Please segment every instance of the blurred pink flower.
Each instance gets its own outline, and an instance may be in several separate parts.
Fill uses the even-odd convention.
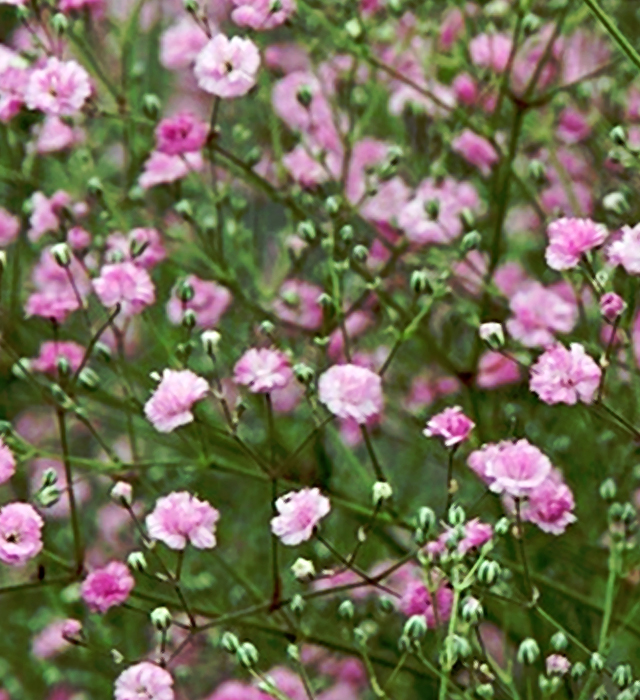
[[[81,597],[92,611],[103,613],[112,607],[122,604],[128,597],[135,584],[135,580],[131,575],[128,568],[124,563],[117,561],[112,561],[106,565],[88,574],[81,585]]]
[[[201,89],[218,97],[226,99],[243,96],[255,85],[257,72],[260,66],[260,57],[258,49],[251,40],[235,36],[231,39],[221,33],[213,37],[198,54],[195,65],[195,76]]]
[[[604,318],[611,322],[615,321],[624,311],[626,307],[626,304],[622,298],[617,294],[613,292],[609,292],[602,295],[599,301],[600,310]]]
[[[106,240],[107,247],[105,257],[108,262],[118,262],[125,261],[134,262],[138,266],[149,270],[166,258],[167,253],[161,239],[160,233],[154,228],[144,228],[140,227],[132,229],[126,236],[120,233],[114,233],[109,235]]]
[[[155,287],[147,271],[131,262],[126,262],[107,264],[101,268],[99,277],[93,280],[94,289],[102,304],[108,308],[112,308],[117,304],[121,305],[120,314],[124,317],[130,317],[140,313],[148,306],[155,302]]]
[[[141,188],[146,190],[161,184],[168,184],[184,178],[192,172],[200,171],[203,166],[203,160],[200,152],[191,152],[173,156],[154,150],[143,166],[143,172],[138,179],[138,183]]]
[[[274,312],[283,320],[309,330],[317,329],[322,325],[323,313],[318,300],[323,290],[318,286],[302,280],[289,279],[282,284],[277,297],[273,304]]]
[[[435,600],[424,582],[419,578],[413,578],[407,584],[399,604],[400,611],[408,617],[415,615],[424,615],[428,628],[433,629],[449,620],[451,613],[453,601],[453,591],[444,581],[440,581],[435,592]]]
[[[5,444],[4,440],[0,437],[0,484],[4,483],[10,479],[15,472],[16,466],[15,458],[9,447]]]
[[[521,379],[520,369],[516,361],[496,351],[486,351],[481,356],[478,363],[478,370],[476,381],[478,387],[485,389],[494,389],[501,386],[516,383]]]
[[[167,316],[174,325],[181,323],[186,309],[190,309],[195,313],[196,323],[200,328],[212,328],[218,324],[222,316],[228,308],[232,300],[232,296],[228,289],[213,281],[202,280],[194,275],[186,276],[185,282],[194,290],[194,297],[189,302],[182,302],[178,297],[178,287],[174,287],[171,297],[167,304]]]
[[[69,637],[75,637],[80,633],[82,626],[78,620],[72,619],[58,619],[48,625],[32,640],[32,652],[35,657],[42,659],[48,659],[61,653],[71,646],[71,642],[67,641]]]
[[[0,561],[13,566],[21,566],[34,557],[42,550],[43,545],[41,532],[44,525],[44,521],[35,509],[29,504],[20,502],[15,502],[4,505],[0,510]]]
[[[193,405],[204,398],[209,391],[209,386],[206,380],[189,370],[177,370],[165,369],[160,383],[144,407],[144,414],[158,432],[168,433],[181,426],[191,423],[194,419],[192,411]]]
[[[216,524],[220,516],[219,512],[206,501],[202,501],[185,491],[170,494],[157,500],[153,512],[148,515],[145,522],[151,539],[161,541],[172,549],[181,550],[185,548],[188,540],[196,549],[210,549],[216,546]]]
[[[539,396],[541,400],[548,404],[563,403],[573,405],[579,402],[588,404],[592,402],[600,381],[602,370],[590,356],[586,354],[583,345],[576,343],[572,343],[569,349],[559,344],[547,349],[530,369],[530,389]]]
[[[255,30],[269,30],[281,25],[294,13],[296,8],[294,0],[278,0],[277,5],[271,0],[232,0],[235,7],[231,14],[231,18],[236,25],[243,27],[249,27]]]
[[[76,372],[84,358],[85,350],[82,346],[72,341],[46,341],[41,344],[38,357],[30,360],[30,367],[33,371],[56,375],[58,372],[58,362],[60,358],[64,358],[68,363],[72,374]]]
[[[247,386],[252,393],[268,393],[276,389],[281,389],[288,385],[293,377],[290,362],[287,356],[279,350],[267,348],[251,348],[239,359],[234,368],[234,381],[238,384]]]
[[[333,365],[321,375],[318,382],[318,388],[319,400],[326,405],[330,412],[343,419],[352,419],[361,424],[365,424],[367,420],[380,414],[383,408],[382,382],[380,376],[366,368],[351,364]]]
[[[44,154],[62,151],[72,146],[81,138],[82,132],[73,128],[60,119],[57,115],[49,115],[39,127],[37,131],[36,148],[37,153]]]
[[[609,245],[608,252],[609,262],[614,265],[622,265],[627,273],[633,275],[640,275],[640,224],[633,227],[627,226],[622,226],[622,236]]]
[[[0,207],[0,246],[7,246],[13,242],[18,236],[21,227],[20,220],[5,209]]]
[[[294,546],[310,539],[319,521],[329,513],[331,508],[329,499],[322,495],[317,488],[306,488],[296,492],[290,492],[277,499],[275,503],[278,515],[271,519],[271,530],[285,545]]]
[[[187,68],[194,63],[198,55],[208,41],[207,35],[202,27],[198,26],[191,17],[186,16],[164,31],[160,39],[160,63],[169,70],[175,70]]]
[[[512,38],[504,34],[488,34],[484,33],[476,36],[469,42],[469,50],[472,62],[477,66],[491,69],[497,73],[502,73],[507,67],[512,47]]]
[[[486,138],[480,136],[469,129],[465,129],[460,135],[453,140],[451,146],[453,151],[459,154],[470,164],[478,168],[485,177],[489,175],[493,166],[498,162],[499,156],[492,144]]]
[[[547,675],[557,675],[562,676],[567,674],[571,668],[571,663],[564,655],[558,654],[550,654],[545,660],[545,667]]]
[[[42,192],[35,192],[31,198],[32,212],[29,221],[30,227],[28,233],[29,240],[36,243],[46,232],[55,232],[60,226],[60,215],[65,207],[71,203],[71,198],[67,193],[62,190],[58,190],[51,198],[47,198]]]
[[[175,696],[173,689],[173,678],[167,670],[151,662],[143,661],[128,668],[119,675],[115,682],[114,695],[114,700],[139,700],[143,698],[147,700],[174,700]]]

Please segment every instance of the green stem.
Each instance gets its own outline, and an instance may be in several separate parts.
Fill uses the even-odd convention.
[[[633,47],[627,38],[622,33],[615,24],[612,19],[602,8],[596,0],[583,0],[592,12],[618,45],[620,48],[637,67],[640,68],[640,55]]]

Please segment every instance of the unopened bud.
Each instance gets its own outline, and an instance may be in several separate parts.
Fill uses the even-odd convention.
[[[148,566],[144,553],[140,551],[134,551],[128,555],[127,559],[127,563],[130,568],[136,571],[142,572],[147,570]]]
[[[527,37],[537,32],[540,28],[542,24],[542,20],[536,15],[532,13],[528,13],[522,20],[522,28],[523,32]]]
[[[501,568],[497,561],[485,560],[479,565],[477,577],[479,582],[487,586],[492,586],[498,579],[501,572]]]
[[[540,650],[538,644],[534,638],[527,638],[521,643],[517,653],[517,659],[519,664],[533,664],[538,658],[540,654]]]
[[[192,329],[196,326],[197,322],[197,317],[195,311],[192,309],[186,309],[183,315],[182,320],[182,325],[188,329]]]
[[[612,192],[604,196],[602,201],[604,209],[618,215],[622,215],[628,213],[630,210],[630,206],[625,196],[622,192],[616,191],[617,192]]]
[[[528,175],[531,180],[536,183],[540,184],[544,182],[546,178],[546,169],[544,164],[540,160],[534,159],[529,162],[528,167]]]
[[[93,370],[91,368],[85,367],[80,372],[78,376],[78,381],[81,386],[86,389],[90,391],[94,391],[99,388],[100,382],[100,378],[98,374]]]
[[[412,640],[420,640],[426,635],[427,629],[427,621],[424,615],[417,614],[410,617],[405,624],[403,630],[403,635]]]
[[[300,662],[300,652],[298,647],[294,644],[289,644],[286,649],[287,657],[292,661],[296,663]]]
[[[610,132],[610,137],[614,144],[621,147],[625,146],[627,142],[627,138],[625,130],[621,125],[616,125]]]
[[[300,581],[303,581],[311,579],[315,576],[316,571],[313,562],[307,559],[299,557],[290,568],[295,578]]]
[[[615,481],[611,478],[609,478],[601,483],[599,490],[600,496],[603,500],[612,501],[616,498],[617,488]]]
[[[57,484],[58,478],[56,471],[52,468],[47,468],[44,472],[42,477],[41,488],[49,487]]]
[[[393,490],[391,486],[388,482],[379,481],[374,483],[372,490],[373,503],[376,505],[391,498],[393,494]]]
[[[104,191],[104,187],[100,178],[96,176],[92,176],[87,182],[87,190],[89,194],[98,197],[102,195]]]
[[[291,599],[290,608],[293,613],[299,616],[303,613],[306,606],[306,602],[302,596],[296,593]]]
[[[146,93],[142,99],[142,103],[143,113],[149,118],[154,120],[158,118],[162,108],[162,104],[158,96],[152,93]]]
[[[52,246],[51,251],[53,258],[60,267],[67,268],[71,264],[72,258],[72,253],[67,243],[59,243]]]
[[[309,366],[303,363],[298,363],[293,366],[293,372],[295,377],[297,381],[306,386],[310,384],[313,381],[315,374],[314,370]]]
[[[123,481],[118,481],[111,490],[110,495],[113,500],[120,505],[130,506],[132,503],[132,485]]]
[[[299,223],[297,231],[299,236],[304,240],[308,242],[314,241],[316,237],[316,230],[313,222],[307,220]]]
[[[304,84],[299,87],[299,88],[296,94],[296,98],[300,105],[306,108],[310,106],[313,99],[313,94],[311,86]]]
[[[340,211],[341,203],[340,198],[336,196],[329,196],[325,201],[325,208],[328,214],[332,216],[336,214]]]
[[[551,645],[554,650],[559,652],[567,650],[568,645],[568,640],[566,636],[562,631],[558,631],[552,636],[551,641]]]
[[[363,245],[359,244],[353,247],[352,254],[353,259],[357,262],[362,263],[366,262],[369,253],[368,249]]]
[[[195,293],[193,286],[188,281],[184,280],[178,286],[177,295],[179,300],[183,303],[187,303],[193,300]]]
[[[193,206],[190,200],[186,199],[182,199],[174,205],[174,209],[177,214],[186,220],[190,220],[193,219]]]
[[[411,275],[410,280],[410,285],[413,292],[418,295],[432,291],[432,289],[427,271],[425,270],[414,270]]]
[[[37,494],[38,501],[43,508],[48,508],[52,507],[59,502],[62,494],[56,485],[48,486],[41,489]]]
[[[463,525],[466,519],[466,514],[464,510],[461,506],[457,504],[453,504],[449,509],[448,514],[448,520],[450,524],[454,527],[461,525]]]
[[[472,624],[476,624],[483,618],[484,614],[483,606],[479,600],[469,595],[462,603],[461,611],[462,619],[466,622]]]
[[[164,631],[168,630],[172,622],[172,615],[168,608],[164,607],[158,607],[151,611],[150,616],[151,621],[158,631]]]
[[[501,517],[497,522],[494,527],[494,533],[499,536],[504,536],[509,532],[510,526],[510,520],[506,517]]]
[[[481,234],[476,230],[472,230],[465,234],[462,239],[459,246],[459,250],[462,255],[464,255],[472,250],[477,249],[480,245],[482,241]]]
[[[124,661],[124,657],[120,651],[114,648],[109,651],[114,664],[119,665],[123,663]]]
[[[352,39],[357,40],[361,38],[363,34],[363,30],[362,26],[360,22],[357,18],[352,18],[345,23],[344,27],[346,32]]]
[[[431,508],[427,507],[421,507],[418,512],[417,522],[419,527],[427,532],[433,528],[437,520],[436,514]]]
[[[68,30],[69,26],[69,22],[66,16],[62,13],[58,12],[51,17],[51,23],[52,27],[57,34],[62,35]]]
[[[612,677],[612,681],[621,689],[630,685],[633,680],[633,673],[630,665],[626,664],[619,664],[614,670]]]
[[[239,649],[240,645],[239,641],[236,635],[230,632],[226,631],[221,635],[221,645],[224,650],[230,653],[235,653]]]
[[[243,642],[236,652],[236,657],[240,664],[246,668],[250,668],[256,665],[259,659],[259,655],[256,647],[251,642]]]
[[[338,615],[340,619],[347,620],[352,620],[355,614],[355,608],[353,603],[349,600],[344,600],[338,608]]]
[[[571,672],[571,677],[575,680],[580,679],[586,673],[587,669],[584,663],[580,662],[576,662],[572,667]]]
[[[198,12],[200,8],[197,0],[183,0],[183,4],[185,11],[193,14]]]
[[[213,355],[217,352],[219,344],[221,339],[221,335],[218,331],[214,330],[205,330],[201,335],[201,341],[205,352],[209,355]]]
[[[605,660],[603,656],[597,652],[596,652],[591,655],[589,660],[589,664],[592,671],[599,673],[604,669],[605,664]]]
[[[479,337],[493,350],[499,350],[505,346],[505,337],[503,328],[501,323],[495,322],[487,322],[481,324],[479,327]]]
[[[478,696],[483,700],[490,700],[494,697],[495,693],[493,686],[489,683],[485,683],[477,686],[475,691]]]
[[[353,226],[349,224],[342,226],[339,232],[340,239],[345,243],[348,244],[352,242],[354,237],[354,231]]]

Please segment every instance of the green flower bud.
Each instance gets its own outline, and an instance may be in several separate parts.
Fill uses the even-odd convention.
[[[505,536],[509,531],[511,523],[507,517],[501,517],[497,522],[494,527],[494,533],[499,536]]]
[[[179,283],[177,291],[177,295],[179,300],[183,303],[187,303],[193,300],[195,292],[193,287],[188,281],[184,280]]]
[[[297,230],[299,236],[304,240],[310,243],[315,240],[316,236],[316,230],[313,222],[307,220],[299,223]]]
[[[462,209],[460,214],[460,218],[463,224],[464,230],[468,232],[473,231],[475,227],[476,222],[474,213],[468,208],[466,207]]]
[[[562,631],[558,631],[552,636],[551,641],[551,645],[554,651],[560,652],[566,650],[568,646],[568,640],[566,636]]]
[[[151,621],[158,631],[164,631],[168,630],[172,622],[172,615],[168,608],[164,607],[158,607],[151,611],[150,616]]]
[[[200,10],[197,0],[183,0],[183,5],[186,12],[192,13],[196,13]]]
[[[534,159],[529,162],[528,167],[528,177],[536,183],[541,184],[546,180],[546,167],[540,160]]]
[[[98,176],[92,176],[87,182],[87,190],[89,194],[98,197],[103,196],[104,190],[102,182]]]
[[[52,507],[57,503],[58,503],[61,497],[61,492],[55,484],[51,486],[47,486],[41,489],[37,494],[38,501],[43,508],[48,508]]]
[[[309,366],[303,363],[298,363],[293,366],[293,372],[295,377],[297,381],[306,386],[310,385],[313,381],[315,374],[314,370]]]
[[[599,488],[600,496],[603,500],[611,501],[616,498],[617,488],[616,483],[611,477],[603,481]]]
[[[536,15],[532,13],[528,13],[522,20],[522,28],[523,32],[527,37],[539,31],[542,24],[542,20]]]
[[[213,355],[217,352],[221,337],[220,333],[215,330],[205,330],[201,335],[201,340],[204,351],[209,355]]]
[[[305,558],[299,557],[290,568],[295,578],[301,581],[312,579],[315,575],[315,568],[313,562]]]
[[[193,220],[193,206],[190,200],[186,199],[182,199],[174,205],[174,209],[177,214],[186,220]]]
[[[418,512],[417,520],[418,526],[420,529],[427,531],[431,530],[435,525],[437,521],[437,517],[435,513],[431,508],[427,507],[421,507]]]
[[[464,255],[472,250],[477,249],[480,245],[482,241],[482,237],[480,233],[476,230],[472,230],[464,235],[460,243],[459,248],[460,253]]]
[[[191,329],[195,327],[197,323],[197,319],[196,314],[192,309],[186,309],[183,315],[182,324],[186,329]]]
[[[479,565],[477,576],[480,583],[487,586],[492,586],[498,579],[501,573],[501,568],[497,561],[485,560]]]
[[[427,629],[427,622],[424,615],[413,615],[406,622],[403,629],[403,635],[409,639],[415,641],[422,639],[426,635]]]
[[[425,293],[431,293],[433,290],[429,278],[427,270],[415,270],[411,273],[410,282],[410,286],[412,290],[417,296]]]
[[[448,514],[448,520],[450,524],[454,527],[465,524],[466,519],[466,514],[464,510],[461,506],[457,504],[453,504],[449,509]]]
[[[299,594],[295,594],[292,598],[290,605],[290,608],[293,613],[298,616],[301,616],[306,606],[306,603],[303,597]]]
[[[134,551],[128,555],[127,559],[127,563],[130,568],[136,571],[142,572],[147,570],[148,566],[144,553],[140,551]]]
[[[339,231],[339,235],[341,240],[346,244],[350,244],[353,240],[354,236],[354,230],[352,226],[348,224],[341,227]]]
[[[340,197],[336,196],[329,196],[325,201],[325,209],[330,216],[334,216],[340,211],[341,203]]]
[[[222,634],[220,642],[223,649],[229,653],[235,653],[239,649],[240,645],[239,641],[236,635],[230,632],[226,631]]]
[[[162,106],[161,102],[158,96],[152,93],[146,93],[142,99],[142,105],[143,113],[149,118],[154,120],[157,119],[161,112]]]
[[[388,482],[379,481],[374,483],[372,490],[372,496],[374,505],[377,505],[382,502],[390,499],[393,494],[393,490],[391,486]]]
[[[352,257],[356,262],[361,263],[366,262],[369,252],[366,246],[359,244],[353,247],[352,253]]]
[[[485,322],[480,325],[478,332],[480,337],[487,345],[491,349],[496,351],[502,349],[505,344],[505,339],[504,330],[501,323],[494,322]]]
[[[603,656],[597,652],[596,652],[591,655],[589,660],[589,664],[592,671],[599,673],[604,669],[605,664],[605,660]]]
[[[532,638],[527,638],[521,642],[517,654],[518,663],[531,665],[537,660],[540,654],[540,650],[537,642]]]
[[[462,603],[461,612],[462,619],[469,624],[476,624],[483,618],[484,614],[483,606],[479,600],[469,595]]]
[[[72,259],[72,253],[67,243],[58,243],[51,247],[51,253],[57,264],[61,267],[66,268],[70,266]]]
[[[296,94],[296,98],[300,105],[306,108],[309,107],[313,99],[313,93],[311,87],[308,85],[301,85]]]
[[[259,656],[257,648],[251,642],[243,642],[236,652],[236,657],[239,663],[246,668],[250,668],[258,664]]]
[[[633,680],[633,673],[630,665],[626,664],[619,664],[614,670],[612,677],[612,681],[621,689],[630,685]]]
[[[79,384],[84,388],[89,391],[93,391],[97,390],[100,384],[100,378],[98,374],[90,368],[86,367],[81,370],[81,371],[78,377]]]
[[[355,607],[351,600],[345,600],[339,605],[338,610],[338,615],[340,619],[348,621],[352,620],[355,614]]]
[[[352,18],[346,22],[344,26],[345,30],[350,37],[355,40],[359,40],[363,35],[363,30],[362,26],[357,18]]]
[[[576,662],[578,663],[573,664],[571,671],[571,676],[575,681],[583,677],[587,670],[585,664],[581,662]]]
[[[625,146],[627,142],[627,138],[625,130],[621,125],[616,125],[610,132],[610,137],[614,144],[621,147]]]
[[[124,656],[116,649],[114,648],[110,650],[110,654],[114,664],[119,665],[123,663],[124,661]]]
[[[295,663],[300,662],[300,655],[299,648],[294,644],[289,644],[286,651],[288,658]]]
[[[493,686],[489,683],[485,683],[477,686],[475,691],[478,696],[483,700],[490,700],[494,697],[495,693]]]
[[[67,17],[62,13],[58,12],[51,17],[51,23],[52,27],[57,34],[61,35],[65,34],[68,30],[69,26],[69,21]]]
[[[616,191],[617,192],[612,192],[604,196],[602,201],[604,209],[618,215],[624,215],[630,211],[630,206],[625,196],[622,192]]]

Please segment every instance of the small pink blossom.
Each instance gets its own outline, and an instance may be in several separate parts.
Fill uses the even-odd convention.
[[[258,49],[251,40],[235,36],[231,39],[221,33],[211,39],[199,53],[195,65],[195,75],[200,88],[209,93],[225,99],[243,96],[252,89],[256,81],[256,77],[260,64],[260,57]]]
[[[20,65],[12,65],[10,64],[0,70],[0,122],[4,123],[8,122],[19,113],[24,104],[26,88],[29,82],[30,70]],[[15,61],[18,63],[20,59],[16,57]]]
[[[45,522],[38,513],[31,505],[21,502],[12,502],[0,508],[0,561],[13,566],[21,566],[34,557],[42,550],[43,545],[41,532]]]
[[[473,78],[467,73],[460,73],[453,81],[452,86],[457,100],[463,104],[469,106],[475,104],[478,96],[478,88]]]
[[[316,330],[321,326],[323,317],[322,309],[318,301],[323,289],[313,284],[300,280],[291,279],[285,281],[280,288],[278,297],[273,304],[275,313],[283,320],[309,330]]]
[[[159,432],[168,433],[181,426],[191,423],[194,419],[192,411],[193,405],[204,398],[209,391],[209,386],[205,379],[188,370],[178,370],[165,369],[160,383],[144,407],[144,413],[147,418]]]
[[[267,700],[268,697],[257,688],[241,681],[233,680],[229,680],[220,684],[205,700]]]
[[[192,152],[174,156],[168,155],[159,151],[153,151],[142,167],[144,171],[140,176],[137,183],[145,190],[163,184],[169,184],[184,178],[192,172],[199,172],[203,166],[202,155],[198,152]]]
[[[155,290],[154,285],[147,271],[133,263],[125,261],[125,262],[104,265],[100,271],[100,276],[93,281],[94,289],[103,305],[110,308],[120,303],[121,308],[120,312],[123,317],[129,317],[139,314],[148,306],[155,302]]]
[[[530,373],[530,389],[539,396],[542,401],[549,404],[563,403],[573,405],[580,401],[586,404],[592,403],[593,399],[601,378],[602,371],[596,363],[585,351],[583,345],[573,342],[568,349],[559,344],[550,348],[543,353],[532,367]]]
[[[205,144],[209,129],[208,125],[190,112],[181,112],[172,117],[163,119],[158,125],[155,131],[157,150],[162,153],[172,156],[201,150]]]
[[[556,135],[567,144],[575,144],[587,138],[591,132],[591,127],[586,117],[583,113],[572,107],[566,107],[561,113],[556,131]]]
[[[516,383],[520,381],[521,377],[519,365],[516,361],[496,351],[486,351],[481,356],[478,363],[478,370],[476,381],[478,387],[485,389],[494,389],[504,385]]]
[[[465,129],[458,137],[453,140],[451,146],[454,151],[459,154],[470,164],[478,168],[485,177],[489,175],[493,166],[498,162],[499,156],[492,144],[485,138],[475,133],[469,129]]]
[[[60,215],[65,207],[71,203],[71,197],[65,192],[59,189],[51,198],[47,198],[42,192],[35,192],[31,199],[32,211],[29,222],[30,226],[28,233],[29,240],[36,243],[45,233],[56,231],[60,226]]]
[[[18,236],[20,229],[20,220],[5,209],[0,207],[0,246],[3,247],[7,246],[13,242]]]
[[[517,498],[526,496],[535,488],[539,486],[551,472],[552,468],[550,460],[537,448],[524,439],[514,442],[503,442],[496,446],[497,448],[486,454],[485,469],[486,476],[490,480],[489,488],[496,493],[502,493]]]
[[[117,606],[126,601],[135,584],[135,580],[131,575],[128,568],[124,563],[117,561],[111,561],[106,566],[99,568],[88,574],[81,586],[81,597],[92,611],[103,613],[112,607]]]
[[[423,434],[427,437],[438,437],[443,440],[445,447],[450,448],[458,445],[467,440],[475,425],[462,411],[461,406],[455,406],[446,409],[429,420]]]
[[[545,532],[556,535],[562,534],[570,524],[577,520],[573,512],[575,506],[574,497],[569,487],[565,484],[559,471],[554,469],[542,483],[529,492],[527,500],[524,504],[521,512],[523,520],[533,523]]]
[[[493,537],[493,529],[491,525],[487,523],[483,523],[479,518],[475,518],[464,524],[464,537],[458,542],[457,551],[463,555],[474,549],[478,549]]]
[[[41,344],[38,357],[31,360],[30,365],[31,370],[53,375],[57,375],[58,371],[58,362],[62,358],[68,362],[70,370],[72,374],[76,372],[80,366],[85,354],[85,349],[80,345],[72,341],[46,341]]]
[[[545,666],[547,675],[552,675],[563,676],[567,674],[571,668],[571,664],[566,656],[559,654],[550,654],[545,660]]]
[[[219,512],[206,501],[202,501],[187,492],[175,492],[157,500],[153,512],[147,516],[146,523],[147,529],[152,540],[159,540],[172,549],[181,550],[185,548],[188,541],[197,549],[210,549],[216,546],[216,524],[220,516]]]
[[[383,404],[382,382],[380,376],[369,369],[352,364],[333,365],[320,376],[318,383],[319,400],[325,405],[332,414],[344,419],[353,419],[359,424],[364,424],[370,419],[377,416],[382,412]]]
[[[64,62],[55,57],[50,57],[44,67],[32,71],[26,90],[25,99],[28,109],[39,110],[48,114],[58,116],[71,116],[77,114],[91,94],[92,90],[89,76],[85,69],[73,60]]]
[[[80,226],[73,226],[67,233],[67,242],[72,249],[78,251],[88,248],[92,240],[91,234]]]
[[[239,359],[234,368],[234,381],[238,384],[247,386],[252,393],[268,393],[276,389],[281,389],[288,385],[293,377],[290,361],[286,355],[279,350],[267,348],[251,348]]]
[[[614,265],[622,265],[628,274],[635,275],[640,275],[640,224],[633,227],[627,226],[622,227],[622,236],[609,245],[608,254],[609,261]]]
[[[187,68],[194,63],[198,55],[207,43],[208,39],[203,29],[190,17],[184,17],[178,22],[164,31],[160,39],[160,63],[169,70],[175,70]]]
[[[269,30],[281,25],[294,13],[296,8],[294,0],[278,0],[277,4],[270,0],[232,0],[235,7],[231,14],[231,18],[236,25],[243,27],[249,27],[255,30]]]
[[[356,337],[361,335],[373,322],[371,314],[365,311],[359,310],[355,310],[346,317],[345,322],[345,328],[348,338],[352,340]],[[328,356],[335,361],[343,357],[344,345],[344,336],[341,328],[339,328],[331,333],[327,350]]]
[[[290,492],[276,500],[275,506],[279,514],[271,519],[271,530],[285,545],[294,546],[310,539],[320,520],[330,512],[330,504],[329,499],[322,495],[317,488],[306,488],[296,492]]]
[[[75,130],[70,126],[63,122],[58,116],[52,115],[46,118],[37,132],[36,149],[37,153],[42,154],[52,153],[61,151],[71,147],[81,136],[82,132]]]
[[[221,318],[228,308],[232,300],[232,296],[228,289],[213,281],[202,280],[194,275],[190,275],[184,280],[194,290],[194,297],[189,301],[183,303],[178,297],[178,287],[174,288],[170,299],[167,305],[167,316],[173,324],[181,323],[186,309],[193,311],[195,315],[197,325],[202,328],[212,328],[218,324]]]
[[[59,5],[59,10],[62,12],[71,12],[86,9],[92,13],[95,17],[101,17],[104,11],[105,4],[105,0],[60,0]]]
[[[173,689],[173,678],[167,670],[151,662],[143,661],[128,668],[119,675],[115,682],[114,695],[114,700],[174,700],[175,696]]]
[[[47,659],[55,656],[63,652],[72,645],[69,639],[78,636],[82,629],[82,625],[78,620],[72,619],[60,619],[51,623],[40,632],[32,641],[32,652],[34,656],[40,659]]]
[[[16,466],[15,458],[9,447],[5,443],[1,436],[0,438],[0,484],[4,483],[10,479],[15,472]]]
[[[433,629],[449,620],[451,614],[453,602],[453,591],[444,581],[440,582],[435,592],[435,600],[424,582],[417,577],[408,581],[399,604],[400,611],[407,616],[424,615],[428,628]]]
[[[604,318],[613,323],[624,311],[626,307],[626,304],[622,298],[617,294],[613,292],[608,292],[601,296],[599,302],[600,310]]]
[[[469,49],[472,61],[477,66],[484,68],[489,68],[498,73],[502,73],[507,67],[512,48],[512,39],[508,36],[504,34],[480,34],[472,39],[469,45]]]
[[[134,262],[138,266],[149,270],[166,258],[167,254],[158,229],[139,227],[133,229],[125,236],[119,233],[109,235],[106,240],[107,248],[105,257],[108,262],[116,262],[127,261]]]
[[[551,223],[547,228],[549,243],[545,253],[547,264],[553,269],[560,271],[575,268],[578,264],[583,254],[603,244],[609,234],[606,227],[589,219],[567,218],[561,218]]]

